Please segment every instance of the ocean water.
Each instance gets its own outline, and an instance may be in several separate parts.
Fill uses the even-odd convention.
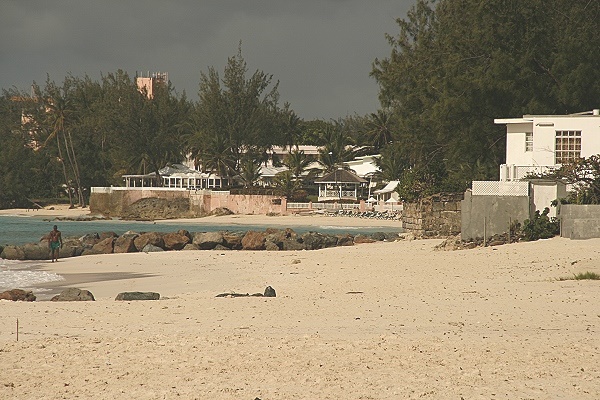
[[[40,266],[41,262],[6,260],[0,258],[0,292],[16,288],[25,289],[32,289],[34,285],[38,285],[50,282],[65,280],[58,274],[37,270]],[[38,292],[40,289],[36,289]]]
[[[37,217],[33,212],[31,216],[0,216],[0,246],[7,245],[20,245],[39,242],[42,237],[52,230],[53,225],[57,225],[64,238],[71,237],[80,237],[86,234],[106,232],[114,232],[119,235],[128,231],[143,232],[155,231],[160,232],[172,232],[183,229],[193,232],[230,231],[264,230],[270,226],[266,217],[265,223],[260,225],[233,225],[211,224],[201,218],[196,222],[179,223],[175,220],[161,223],[114,220],[82,221],[58,221],[44,217]],[[0,258],[0,291],[15,288],[29,289],[31,286],[64,279],[59,275],[37,270],[45,261],[22,261],[4,260]],[[335,234],[347,233],[356,234],[360,233],[367,234],[377,232],[400,232],[402,228],[376,226],[377,221],[373,221],[374,225],[369,227],[335,226],[318,225],[304,226],[288,226],[298,233],[304,233],[310,231]]]

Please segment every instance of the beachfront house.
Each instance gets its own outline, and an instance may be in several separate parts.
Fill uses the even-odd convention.
[[[161,181],[164,188],[174,188],[195,190],[208,189],[218,189],[228,185],[228,179],[224,178],[212,173],[205,173],[188,167],[182,164],[171,164],[159,170],[158,178],[155,173],[143,174],[133,174],[123,175],[126,188],[159,187]]]
[[[344,200],[349,201],[357,201],[359,197],[359,188],[366,188],[368,183],[366,179],[362,178],[350,171],[339,168],[315,180],[315,182],[318,186],[318,201],[340,201]]]
[[[553,200],[566,197],[568,189],[563,181],[548,179],[532,179],[531,176],[548,173],[559,168],[565,163],[571,162],[579,158],[584,158],[600,153],[600,110],[596,109],[591,111],[567,115],[525,115],[520,118],[495,119],[494,124],[506,125],[506,162],[500,166],[500,181],[473,181],[472,188],[472,196],[505,196],[528,197],[530,205],[530,214],[550,206]],[[550,216],[556,216],[556,208],[550,207]]]
[[[494,124],[506,125],[506,163],[500,166],[500,181],[516,181],[533,174],[545,173],[558,168],[564,163],[583,157],[585,158],[600,153],[600,110],[596,109],[591,111],[567,115],[525,115],[521,118],[494,119]]]

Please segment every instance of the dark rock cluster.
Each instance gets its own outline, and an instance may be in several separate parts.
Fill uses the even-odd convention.
[[[31,302],[36,300],[36,296],[34,295],[32,291],[27,291],[20,289],[13,289],[0,293],[0,300],[19,301],[24,301]]]
[[[310,232],[299,234],[291,229],[276,229],[270,228],[263,231],[232,232],[228,231],[191,233],[185,230],[167,233],[155,232],[145,232],[140,233],[128,231],[120,236],[113,232],[108,232],[88,234],[78,238],[65,238],[60,253],[60,258],[65,258],[86,255],[118,253],[147,252],[183,250],[265,250],[269,251],[292,250],[316,250],[330,247],[343,246],[380,241],[394,241],[400,238],[398,233],[377,232],[370,235],[360,234],[355,235],[347,234],[330,234],[315,232]],[[39,243],[30,243],[20,246],[8,245],[0,250],[0,258],[15,260],[50,260],[50,254],[46,240],[42,239]]]

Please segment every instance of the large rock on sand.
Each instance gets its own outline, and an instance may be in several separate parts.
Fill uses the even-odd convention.
[[[264,250],[265,248],[266,237],[266,233],[262,232],[252,231],[247,231],[242,240],[242,246],[243,250]]]
[[[23,250],[20,246],[8,245],[9,246],[5,246],[3,250],[0,254],[0,258],[11,260],[24,260],[25,258],[25,254]]]
[[[233,250],[241,250],[242,248],[242,240],[244,236],[244,233],[240,232],[224,232],[223,235],[224,243],[223,245]]]
[[[51,298],[51,301],[95,301],[93,294],[87,290],[83,290],[76,288],[70,288],[63,290],[60,294],[55,296]]]
[[[195,244],[202,250],[207,250],[214,249],[218,245],[224,245],[224,238],[222,232],[199,232],[194,235],[193,244]]]
[[[315,250],[330,247],[336,247],[338,239],[336,236],[323,234],[316,232],[307,232],[301,236],[303,242],[306,250]]]
[[[290,251],[297,250],[304,250],[305,248],[304,243],[301,241],[297,239],[287,239],[282,242],[282,250]]]
[[[117,301],[127,301],[148,300],[160,300],[160,294],[155,292],[122,292],[117,295],[115,299]]]
[[[266,229],[266,243],[270,242],[276,245],[279,249],[283,249],[283,242],[290,240],[296,240],[297,235],[292,229],[288,228],[284,230],[277,229],[271,228]]]
[[[28,243],[21,246],[23,251],[25,260],[45,260],[50,259],[50,250],[47,243],[41,242],[39,243]]]
[[[148,232],[140,235],[134,240],[134,244],[138,251],[142,251],[143,248],[148,244],[165,249],[164,245],[163,234],[156,232]]]
[[[164,245],[166,250],[180,250],[184,248],[186,244],[190,243],[190,238],[182,233],[176,232],[168,233],[163,235]]]
[[[131,253],[137,251],[134,241],[138,235],[137,234],[133,235],[123,235],[119,237],[115,240],[113,251],[115,253]]]
[[[145,253],[154,252],[161,252],[165,251],[162,247],[158,247],[149,243],[140,251]]]
[[[356,244],[371,243],[375,242],[375,240],[369,236],[359,234],[354,237],[354,243]]]
[[[82,254],[82,255],[105,254],[112,254],[114,245],[115,239],[114,237],[109,237],[103,240],[102,240],[96,244],[90,249],[85,249]]]
[[[13,289],[0,293],[0,300],[21,301],[26,301],[31,302],[36,300],[36,296],[34,295],[32,291],[27,291],[20,289]]]
[[[64,238],[63,241],[63,245],[60,251],[60,258],[76,257],[81,255],[85,249],[79,239],[75,238]],[[88,247],[91,248],[92,246]]]

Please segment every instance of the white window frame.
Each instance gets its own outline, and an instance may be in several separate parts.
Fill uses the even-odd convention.
[[[533,132],[525,132],[525,152],[533,152]]]
[[[555,164],[563,164],[571,162],[581,158],[581,130],[564,130],[558,131],[555,131]]]

